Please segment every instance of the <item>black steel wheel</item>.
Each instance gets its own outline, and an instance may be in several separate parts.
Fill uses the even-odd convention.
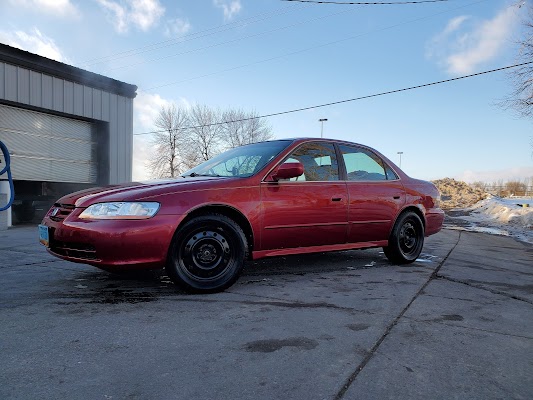
[[[419,216],[413,212],[409,211],[400,215],[395,224],[389,238],[388,246],[383,248],[385,254],[390,261],[396,264],[405,264],[414,262],[418,257],[422,250],[424,242],[424,226]]]
[[[242,270],[247,253],[247,243],[245,235],[239,225],[226,216],[218,214],[209,214],[196,217],[187,222],[176,233],[170,248],[166,269],[169,276],[174,283],[188,291],[197,292],[215,292],[224,290],[233,284],[238,278]]]

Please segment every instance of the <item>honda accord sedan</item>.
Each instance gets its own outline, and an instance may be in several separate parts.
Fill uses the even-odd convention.
[[[199,165],[175,179],[138,182],[81,191],[60,198],[48,212],[39,227],[40,241],[50,253],[65,260],[89,264],[111,272],[166,268],[167,275],[178,285],[191,292],[214,292],[226,289],[237,280],[246,261],[267,257],[308,253],[382,247],[387,258],[394,264],[406,264],[415,261],[421,252],[425,237],[437,233],[442,227],[444,213],[439,207],[440,195],[435,186],[429,182],[410,178],[382,154],[369,147],[344,141],[312,138],[297,138],[256,143],[229,150]]]

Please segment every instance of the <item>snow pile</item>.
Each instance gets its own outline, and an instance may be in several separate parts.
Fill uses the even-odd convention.
[[[483,200],[468,208],[448,210],[445,224],[450,229],[456,229],[500,235],[510,236],[522,241],[533,244],[533,198],[527,199],[517,199],[501,198],[490,195],[487,199]],[[518,204],[524,205],[528,203],[529,207],[523,207]]]
[[[486,198],[487,194],[483,191],[479,189],[473,188],[466,183],[449,178],[432,181],[439,190],[441,195],[441,208],[446,209],[470,207],[477,203],[477,202]]]
[[[533,229],[533,203],[528,207],[521,207],[518,204],[529,204],[524,200],[516,200],[517,204],[513,204],[509,202],[494,196],[489,196],[488,198],[475,204],[469,209],[472,210],[472,214],[478,214],[479,217],[483,218],[504,224],[509,224],[518,227],[522,227],[528,229]]]
[[[441,208],[446,210],[445,225],[449,228],[488,233],[493,234],[511,236],[526,242],[533,243],[533,198],[502,198],[488,194],[482,190],[470,186],[466,183],[449,178],[432,181],[441,193]],[[524,208],[520,205],[530,205]]]

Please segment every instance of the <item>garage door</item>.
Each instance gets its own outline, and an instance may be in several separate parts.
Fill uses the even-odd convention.
[[[90,183],[96,183],[97,175],[96,152],[96,144],[90,123],[7,106],[0,105],[0,140],[4,142],[11,155],[11,169],[14,180]]]

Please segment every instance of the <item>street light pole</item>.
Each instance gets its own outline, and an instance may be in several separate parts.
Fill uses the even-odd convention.
[[[319,121],[321,124],[321,139],[323,136],[323,124],[326,120],[327,121],[329,120],[325,118],[321,119],[319,119]]]
[[[396,153],[399,155],[399,166],[401,169],[402,160],[402,156],[403,152],[400,151]]]

